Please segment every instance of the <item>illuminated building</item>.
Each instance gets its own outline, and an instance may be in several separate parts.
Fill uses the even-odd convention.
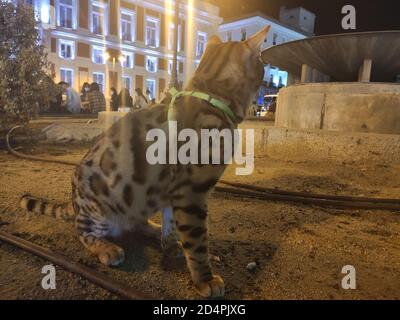
[[[52,72],[56,82],[61,81],[69,82],[76,90],[80,91],[84,82],[98,82],[108,97],[111,86],[119,90],[123,87],[127,87],[133,96],[134,88],[142,88],[144,92],[148,89],[152,98],[159,99],[160,95],[168,84],[171,72],[173,55],[174,7],[172,0],[27,0],[33,7],[37,18],[41,23],[41,31],[43,42],[48,49]],[[179,80],[184,81],[189,77],[199,62],[207,40],[211,35],[216,34],[221,20],[218,8],[202,1],[188,0],[180,0],[179,48],[178,58]]]

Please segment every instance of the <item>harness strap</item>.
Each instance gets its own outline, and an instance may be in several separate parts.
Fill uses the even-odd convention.
[[[206,93],[197,91],[179,91],[174,87],[169,90],[169,92],[172,96],[171,102],[169,106],[168,116],[168,120],[171,121],[175,120],[175,112],[174,108],[176,99],[182,97],[189,96],[197,98],[205,101],[217,109],[221,110],[225,114],[236,124],[237,122],[236,116],[226,103],[222,102],[221,100],[217,99]]]

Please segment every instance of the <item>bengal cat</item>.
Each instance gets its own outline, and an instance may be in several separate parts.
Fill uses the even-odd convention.
[[[212,165],[150,165],[146,159],[146,150],[150,143],[146,139],[146,131],[157,128],[168,132],[168,105],[158,105],[152,108],[128,114],[103,134],[86,155],[74,173],[72,180],[72,206],[51,204],[45,201],[27,195],[21,198],[21,206],[29,211],[69,220],[74,219],[81,243],[104,264],[110,266],[116,266],[124,262],[124,250],[108,239],[117,236],[126,231],[136,230],[162,238],[162,246],[168,250],[176,247],[181,243],[194,285],[200,295],[204,297],[220,297],[224,295],[224,283],[221,277],[213,274],[209,259],[207,220],[208,214],[207,199],[211,191],[225,170],[226,164]],[[204,92],[227,103],[240,123],[244,119],[247,107],[263,81],[264,67],[260,60],[260,48],[269,31],[268,27],[246,41],[222,43],[217,36],[210,38],[203,56],[194,76],[185,90],[194,90]],[[178,98],[175,104],[178,129],[190,128],[198,132],[203,128],[234,129],[238,126],[226,114],[210,105],[207,101],[192,97]],[[173,207],[173,215],[163,221],[163,227],[169,232],[161,236],[160,226],[148,220],[160,210],[169,207]]]

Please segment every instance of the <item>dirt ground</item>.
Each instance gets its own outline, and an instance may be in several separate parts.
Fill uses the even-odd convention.
[[[357,210],[346,210],[233,198],[226,195],[214,193],[210,200],[210,252],[221,260],[213,262],[214,271],[225,279],[227,299],[400,299],[400,212]],[[111,277],[158,298],[187,299],[199,298],[192,288],[189,274],[182,260],[174,260],[163,258],[158,242],[134,236],[123,244],[128,257],[121,267],[107,268],[98,263],[97,259],[86,252],[78,241],[72,225],[43,216],[30,216],[18,208],[19,197],[26,192],[65,203],[70,197],[70,178],[73,168],[61,165],[35,162],[16,158],[0,149],[0,230],[11,232],[106,274]],[[399,166],[363,165],[348,163],[327,163],[280,161],[257,156],[254,174],[246,177],[236,177],[231,166],[227,171],[223,179],[288,190],[340,195],[400,198],[400,187]],[[119,298],[79,277],[57,267],[57,289],[45,291],[41,286],[41,268],[49,263],[42,259],[0,242],[0,299],[117,299]],[[90,145],[47,145],[38,143],[34,146],[24,146],[20,151],[26,153],[72,160],[79,160]],[[344,265],[352,265],[356,268],[357,290],[344,290],[341,286],[343,275],[341,271]],[[256,270],[248,271],[245,267],[251,262],[257,262]]]

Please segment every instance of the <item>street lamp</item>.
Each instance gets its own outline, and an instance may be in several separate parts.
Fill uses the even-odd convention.
[[[114,55],[112,58],[112,71],[113,77],[112,82],[114,87],[116,82],[115,79],[116,75],[115,74],[116,61],[118,58],[118,60],[121,64],[122,65],[126,60],[124,56],[122,55],[120,55],[117,59]],[[105,52],[103,58],[104,56],[105,62],[110,61],[111,57],[109,53],[107,52]]]
[[[110,59],[110,56],[108,52],[106,50],[103,56],[104,60],[107,61]]]
[[[173,63],[170,82],[169,84],[169,88],[173,88],[174,87],[178,89],[179,91],[178,72],[178,58],[177,60],[178,54],[178,38],[179,34],[178,30],[179,26],[179,8],[180,2],[179,0],[175,0],[175,20],[174,24],[175,26],[174,30],[173,47],[174,52],[173,55]]]
[[[103,58],[104,56],[104,58],[106,62],[110,60],[111,58],[110,54],[107,52],[105,52]],[[113,55],[112,60],[113,72],[115,72],[115,67],[117,58],[114,56]],[[126,60],[124,56],[122,55],[118,57],[118,60],[121,64],[125,62]]]

